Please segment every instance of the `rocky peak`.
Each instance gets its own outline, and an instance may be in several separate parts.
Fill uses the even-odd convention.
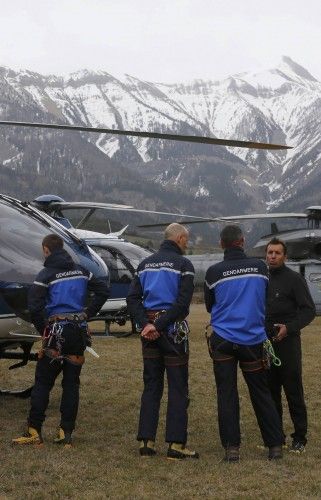
[[[290,77],[293,78],[293,76],[308,80],[312,82],[317,82],[317,80],[303,67],[294,61],[288,56],[282,56],[281,63],[277,66],[277,70],[281,72],[285,75]]]

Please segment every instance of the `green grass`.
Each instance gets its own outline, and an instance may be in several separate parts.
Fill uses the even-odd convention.
[[[73,448],[69,451],[51,444],[59,419],[60,378],[53,390],[44,428],[45,446],[41,448],[31,447],[11,448],[10,441],[24,429],[30,401],[4,397],[0,401],[0,419],[1,423],[0,446],[1,459],[0,474],[0,498],[30,499],[55,498],[235,498],[321,498],[321,447],[320,439],[321,421],[320,352],[321,340],[319,335],[321,319],[317,319],[303,333],[304,380],[309,417],[309,441],[306,454],[299,456],[286,453],[282,462],[271,463],[266,460],[266,452],[256,449],[261,439],[246,389],[240,373],[241,419],[243,438],[241,460],[240,464],[226,464],[221,461],[223,455],[218,436],[215,392],[211,361],[208,355],[203,333],[208,317],[202,304],[193,304],[190,319],[192,329],[191,338],[190,382],[191,402],[189,410],[189,444],[201,454],[200,460],[180,463],[165,460],[167,447],[164,442],[164,417],[166,409],[166,394],[163,399],[157,444],[158,454],[154,459],[141,459],[138,454],[136,431],[142,383],[140,343],[137,337],[119,339],[95,338],[94,347],[100,355],[99,361],[88,355],[82,374],[81,401]],[[25,388],[33,379],[34,363],[9,373],[5,368],[9,363],[1,362],[1,387]],[[285,427],[289,435],[292,426],[285,409]]]

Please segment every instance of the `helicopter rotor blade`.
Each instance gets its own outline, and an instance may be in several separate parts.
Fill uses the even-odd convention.
[[[69,125],[51,124],[47,124],[26,122],[6,121],[0,121],[0,125],[41,128],[55,129],[60,130],[68,130],[90,132],[104,133],[116,135],[150,138],[163,139],[177,141],[189,142],[206,144],[227,146],[245,148],[254,149],[277,150],[292,149],[291,146],[256,142],[236,140],[223,139],[200,136],[180,135],[162,133],[133,131],[126,130],[110,129],[99,127],[90,127]]]
[[[72,209],[100,209],[121,210],[130,210],[134,208],[133,206],[127,205],[109,203],[95,202],[73,202],[55,201],[51,201],[47,208],[52,208],[54,209],[59,207],[63,210]]]
[[[181,224],[185,225],[194,224],[203,224],[206,222],[226,222],[219,217],[213,218],[205,218],[207,217],[202,218],[198,218],[194,215],[188,215],[182,214],[181,217],[192,217],[195,219],[193,220],[185,220],[175,221]],[[153,224],[140,224],[136,226],[139,227],[146,229],[154,227],[164,227],[169,226],[167,225],[172,223],[168,222],[157,222]]]
[[[200,217],[193,215],[156,211],[140,209],[136,209],[132,206],[97,202],[76,202],[52,201],[48,207],[54,209],[59,208],[63,210],[74,209],[85,209],[89,210],[98,209],[108,210],[123,211],[130,213],[142,213],[158,215],[163,215],[175,217],[185,218],[189,220],[180,220],[179,224],[191,224],[215,222],[228,222],[258,219],[273,219],[290,218],[305,219],[309,217],[309,210],[313,209],[317,210],[321,209],[320,207],[310,207],[307,210],[308,213],[276,213],[254,214],[227,216],[221,216],[212,218],[208,217]],[[168,222],[144,224],[137,225],[137,227],[142,228],[164,227],[172,222],[166,221]]]
[[[265,214],[258,214],[244,215],[228,216],[224,216],[220,217],[221,220],[226,221],[241,220],[260,219],[264,219],[285,218],[307,218],[307,214],[303,213],[267,213]]]
[[[211,222],[228,222],[248,220],[256,219],[293,218],[305,219],[308,218],[308,215],[303,213],[272,213],[270,214],[256,214],[246,215],[226,216],[222,216],[215,218],[199,218],[191,221],[187,220],[180,221],[180,224],[193,224]],[[158,223],[138,225],[137,227],[142,228],[150,228],[163,227],[167,226],[170,222],[165,222],[163,223]]]
[[[130,206],[122,205],[117,205],[105,203],[93,202],[65,202],[55,201],[50,203],[49,207],[54,209],[58,207],[63,210],[74,209],[79,209],[83,208],[90,209],[114,210],[118,212],[137,213],[151,214],[158,215],[163,215],[176,217],[180,217],[203,220],[207,222],[209,218],[196,217],[198,216],[176,213],[166,212],[149,210],[141,209],[136,209]],[[171,224],[168,222],[166,225]]]

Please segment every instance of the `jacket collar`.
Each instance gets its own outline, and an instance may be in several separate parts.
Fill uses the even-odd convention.
[[[48,268],[52,268],[71,269],[75,266],[72,259],[70,255],[63,249],[59,250],[57,250],[53,252],[45,259],[44,263],[44,267]]]
[[[174,241],[170,240],[165,240],[161,243],[160,248],[160,250],[167,250],[172,251],[178,254],[183,255],[183,253],[179,247]]]
[[[246,255],[243,248],[241,247],[232,247],[224,250],[224,260],[230,260],[246,258]]]
[[[283,272],[286,267],[286,265],[284,264],[279,267],[275,268],[271,267],[269,267],[269,270],[270,274],[275,275],[277,275]]]

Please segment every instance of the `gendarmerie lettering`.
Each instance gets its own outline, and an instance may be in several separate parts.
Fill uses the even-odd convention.
[[[254,273],[258,273],[259,272],[258,268],[251,267],[249,268],[245,268],[233,269],[225,271],[222,273],[224,277],[226,276],[242,274]]]

